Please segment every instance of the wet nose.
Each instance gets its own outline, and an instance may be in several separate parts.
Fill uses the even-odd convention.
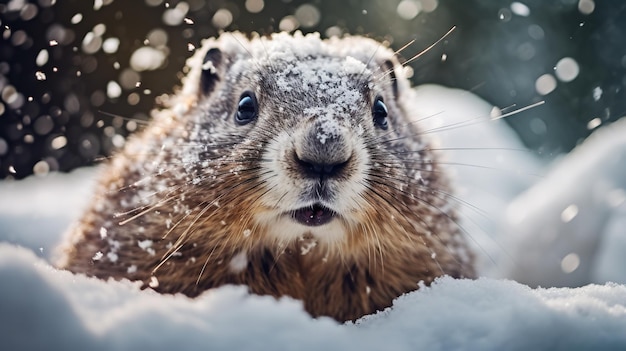
[[[325,159],[315,160],[305,158],[301,158],[296,154],[296,161],[302,173],[308,177],[313,178],[319,178],[323,179],[336,177],[340,175],[346,167],[349,162],[349,158],[343,161],[323,160]]]
[[[294,157],[297,165],[302,174],[308,177],[320,179],[332,178],[340,176],[344,173],[351,158],[352,150],[345,136],[348,131],[339,130],[331,135],[325,134],[320,134],[320,128],[311,128],[301,141],[297,146],[294,153]]]

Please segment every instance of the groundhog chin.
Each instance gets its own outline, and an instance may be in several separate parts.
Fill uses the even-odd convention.
[[[295,241],[300,240],[304,237],[312,236],[318,241],[332,246],[345,241],[347,233],[346,220],[341,214],[320,203],[313,204],[288,211],[267,210],[255,214],[254,218],[259,226],[265,228],[265,231],[269,237],[280,243],[284,244]]]

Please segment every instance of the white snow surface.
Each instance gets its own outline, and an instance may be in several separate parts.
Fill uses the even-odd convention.
[[[607,127],[598,130],[566,157],[559,161],[552,171],[540,182],[509,205],[502,230],[506,235],[505,244],[513,258],[526,256],[523,260],[507,261],[507,276],[533,286],[578,286],[591,282],[600,283],[610,281],[626,284],[626,117]],[[566,273],[566,266],[577,267],[570,273]],[[575,261],[567,263],[567,255]]]
[[[70,173],[0,182],[0,350],[167,350],[178,349],[241,350],[538,350],[626,350],[626,200],[626,119],[600,129],[573,152],[547,167],[526,151],[503,121],[489,121],[493,107],[467,92],[435,86],[423,86],[416,89],[423,111],[418,121],[424,130],[441,138],[441,152],[452,171],[463,216],[460,223],[478,250],[483,278],[472,280],[439,279],[430,287],[425,287],[396,299],[392,308],[344,325],[327,318],[312,319],[295,299],[249,295],[244,287],[228,286],[211,290],[196,298],[160,295],[130,282],[103,281],[57,270],[49,264],[51,250],[62,240],[64,228],[84,210],[98,169],[82,169]],[[570,274],[563,271],[572,269],[572,252],[580,262]],[[530,288],[536,285],[553,288]]]

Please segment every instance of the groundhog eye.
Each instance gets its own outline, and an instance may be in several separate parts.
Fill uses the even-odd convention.
[[[253,92],[247,91],[241,95],[238,105],[238,108],[235,114],[235,121],[240,125],[244,125],[256,119],[258,112],[258,107],[256,98]]]
[[[382,97],[378,96],[373,105],[372,111],[373,113],[373,119],[375,126],[376,126],[384,130],[388,129],[388,123],[387,118],[388,114],[388,110],[386,106],[383,101]]]

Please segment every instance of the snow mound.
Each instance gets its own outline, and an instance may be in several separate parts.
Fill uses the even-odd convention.
[[[502,263],[508,265],[505,276],[532,286],[578,286],[593,282],[611,281],[626,284],[626,188],[626,117],[607,127],[597,130],[581,145],[557,163],[547,176],[509,205],[501,230],[506,234],[506,244],[513,259]]]
[[[10,350],[82,350],[167,350],[178,349],[245,350],[259,349],[276,350],[379,350],[383,349],[410,350],[423,348],[431,350],[475,349],[492,350],[615,348],[626,344],[626,286],[613,284],[595,285],[572,289],[531,289],[516,282],[483,278],[476,281],[441,278],[434,285],[403,296],[396,300],[393,307],[375,315],[366,317],[354,324],[341,325],[328,318],[312,319],[303,310],[299,302],[286,298],[276,300],[270,297],[248,295],[244,288],[228,286],[210,291],[195,299],[185,297],[160,295],[151,291],[141,291],[138,285],[128,282],[106,282],[53,269],[29,250],[0,243],[0,293],[3,309],[0,319],[3,349]]]
[[[51,173],[44,177],[32,176],[19,181],[0,181],[0,242],[7,242],[26,247],[38,253],[39,256],[50,259],[54,248],[58,245],[63,233],[71,222],[79,217],[91,198],[97,168],[82,168],[67,174]]]

